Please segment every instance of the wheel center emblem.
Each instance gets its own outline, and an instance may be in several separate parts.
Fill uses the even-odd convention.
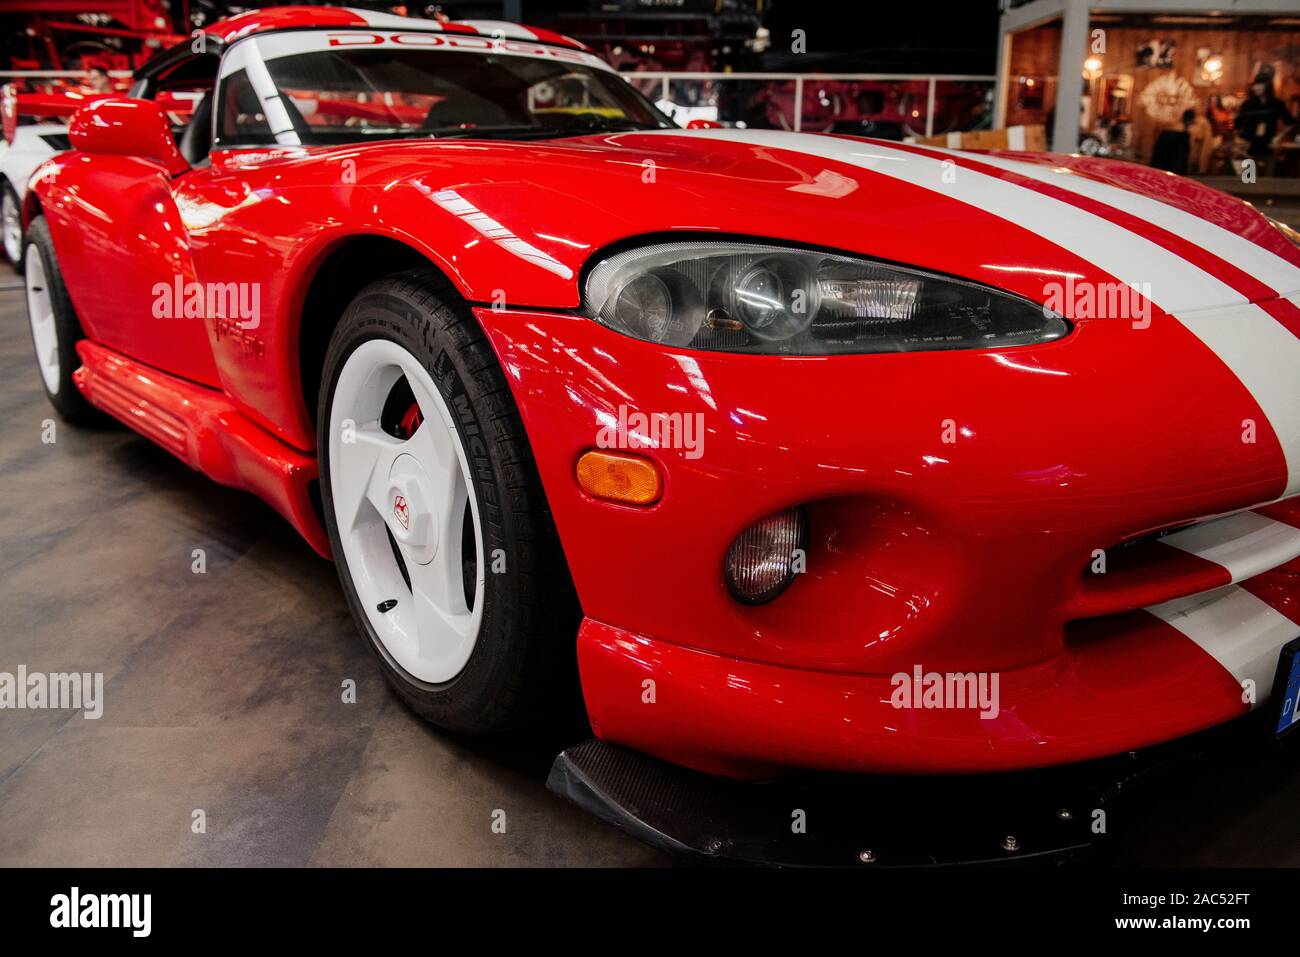
[[[433,557],[437,549],[438,535],[434,511],[431,507],[432,498],[428,492],[429,481],[424,471],[412,456],[404,453],[397,456],[390,470],[386,500],[389,504],[389,510],[384,519],[392,535],[407,552],[407,560],[426,565]]]

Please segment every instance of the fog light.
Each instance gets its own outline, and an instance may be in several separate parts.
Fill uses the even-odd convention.
[[[726,561],[725,575],[729,591],[736,600],[748,604],[761,604],[772,600],[781,594],[795,578],[797,556],[807,550],[808,520],[803,507],[797,507],[768,516],[748,528],[738,536],[729,549]]]

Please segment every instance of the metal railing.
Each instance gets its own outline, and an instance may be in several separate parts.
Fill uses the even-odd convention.
[[[981,84],[992,90],[996,78],[992,75],[939,74],[833,73],[704,72],[682,71],[625,71],[620,74],[631,83],[638,84],[642,81],[657,81],[660,85],[660,99],[672,101],[672,85],[677,82],[720,83],[750,82],[776,84],[793,84],[793,106],[792,129],[799,132],[803,125],[805,86],[809,83],[851,84],[855,83],[890,84],[925,84],[925,136],[933,136],[935,131],[936,101],[940,84]]]

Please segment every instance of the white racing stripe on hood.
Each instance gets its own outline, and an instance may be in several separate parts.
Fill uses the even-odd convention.
[[[1063,189],[1127,212],[1191,242],[1269,286],[1281,297],[1300,290],[1300,269],[1283,258],[1221,226],[1167,203],[1124,188],[1097,181],[1073,172],[998,156],[975,154],[971,159]],[[957,156],[956,151],[936,150]]]
[[[856,166],[933,191],[955,202],[964,203],[1019,225],[1094,264],[1120,281],[1140,288],[1149,285],[1152,299],[1166,312],[1181,312],[1246,303],[1246,298],[1214,276],[1195,268],[1175,254],[1111,222],[1065,202],[994,176],[956,166],[947,161],[889,148],[884,144],[835,137],[772,131],[699,130],[668,135],[699,136],[791,151]]]
[[[643,132],[635,135],[696,137],[784,150],[855,166],[917,186],[1007,220],[1083,258],[1119,281],[1150,292],[1149,298],[1162,310],[1176,317],[1232,370],[1261,407],[1279,439],[1289,474],[1283,498],[1300,492],[1300,339],[1275,319],[1218,278],[1155,243],[1103,217],[1021,185],[941,160],[895,149],[881,143],[777,131],[721,130]]]

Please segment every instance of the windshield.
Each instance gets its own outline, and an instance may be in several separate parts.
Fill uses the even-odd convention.
[[[473,38],[489,48],[448,49],[469,40],[428,34],[360,34],[315,32],[253,37],[231,50],[223,64],[216,139],[220,146],[323,145],[397,137],[541,138],[595,131],[661,128],[673,125],[620,76],[583,51]],[[413,48],[392,40],[421,43]],[[355,36],[381,41],[360,43]]]

